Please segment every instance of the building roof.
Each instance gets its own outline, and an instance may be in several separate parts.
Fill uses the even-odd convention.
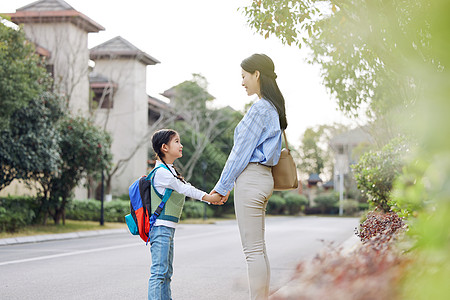
[[[169,104],[159,99],[152,96],[148,95],[148,102],[149,106],[150,106],[161,109],[169,109]]]
[[[323,185],[324,188],[330,188],[334,187],[334,183],[333,180],[330,180],[328,181],[324,184]]]
[[[177,88],[181,85],[185,83],[191,81],[189,80],[184,81],[184,82],[170,88],[164,91],[161,95],[171,100],[177,96]],[[208,100],[212,100],[216,98],[215,97],[207,92],[206,93],[206,98],[207,96]],[[197,82],[196,84],[198,85]]]
[[[106,29],[82,13],[77,11],[71,6],[63,0],[40,0],[17,9],[15,13],[8,13],[4,14],[11,18],[11,21],[17,24],[38,23],[58,23],[69,22],[89,32],[98,32]]]
[[[317,173],[314,173],[310,174],[310,175],[307,181],[310,182],[322,182],[322,180]]]
[[[372,143],[373,139],[367,131],[368,130],[364,127],[358,127],[356,128],[348,131],[338,135],[334,137],[330,140],[331,147],[335,147],[339,145],[357,145],[364,142]]]
[[[48,11],[67,10],[76,10],[66,2],[62,0],[39,0],[27,5],[17,9],[17,11]]]
[[[94,60],[99,59],[106,59],[129,58],[134,58],[146,65],[154,65],[161,62],[148,54],[142,51],[136,47],[128,41],[121,37],[118,36],[90,49],[90,59]]]

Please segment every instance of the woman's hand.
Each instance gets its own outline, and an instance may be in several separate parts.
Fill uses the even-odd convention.
[[[223,201],[223,199],[224,197],[217,193],[216,193],[212,195],[210,194],[205,194],[202,199],[202,200],[207,202],[210,204],[219,205],[223,205],[226,201],[227,200]]]
[[[214,195],[216,194],[221,196],[221,200],[220,204],[222,205],[227,202],[229,196],[231,191],[228,192],[225,196],[221,195],[214,190],[213,189],[210,193],[210,195]]]

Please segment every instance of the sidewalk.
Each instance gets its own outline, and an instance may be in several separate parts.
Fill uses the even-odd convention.
[[[277,300],[280,299],[293,299],[292,296],[298,294],[298,280],[293,279],[288,282],[283,286],[271,294],[270,293],[269,299]],[[352,236],[338,246],[338,248],[341,248],[341,253],[346,256],[350,255],[354,251],[361,245],[361,241],[356,235],[352,235]]]
[[[127,228],[122,228],[118,229],[110,229],[87,231],[83,231],[67,233],[53,234],[40,235],[19,237],[11,238],[0,239],[0,246],[1,246],[30,243],[59,240],[70,239],[103,235],[127,232]]]

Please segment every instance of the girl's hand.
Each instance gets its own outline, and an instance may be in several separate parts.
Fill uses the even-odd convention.
[[[212,204],[216,204],[217,206],[217,204],[221,205],[223,204],[222,199],[223,198],[220,194],[216,193],[216,194],[211,195],[207,195],[209,196],[211,200],[208,201],[212,203]]]
[[[208,202],[212,204],[218,205],[222,205],[224,202],[222,200],[223,197],[220,194],[216,193],[213,195],[209,194],[205,194],[202,199],[203,200]]]
[[[221,195],[222,198],[220,204],[222,205],[226,202],[227,202],[229,196],[231,191],[228,191],[226,195],[224,196]],[[218,194],[219,193],[214,190],[213,189],[210,193],[210,195]]]

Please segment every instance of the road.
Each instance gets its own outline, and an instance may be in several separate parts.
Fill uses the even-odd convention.
[[[146,299],[150,264],[150,250],[138,237],[123,233],[67,240],[5,246],[0,246],[0,299]],[[233,300],[248,299],[246,268],[245,260],[241,248],[237,225],[235,220],[203,225],[180,224],[176,231],[175,240],[174,274],[172,284],[172,297],[177,300]],[[338,245],[351,237],[359,220],[355,218],[320,217],[268,217],[266,221],[266,237],[267,249],[271,265],[271,291],[276,290],[289,281],[299,261],[310,259],[331,242]]]

